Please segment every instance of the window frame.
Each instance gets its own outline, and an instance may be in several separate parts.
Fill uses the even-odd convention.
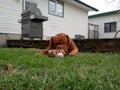
[[[104,24],[104,33],[112,33],[117,31],[117,22],[109,22],[105,23]],[[111,27],[112,27],[112,24],[115,24],[115,30],[113,31]],[[109,26],[109,30],[106,30],[106,26],[108,23]]]
[[[52,15],[64,18],[64,2],[63,2],[59,0],[49,0],[48,5],[48,13]],[[62,16],[56,14],[57,12],[57,7],[56,9],[57,5],[57,4],[62,5]],[[54,13],[50,12],[50,1],[54,1],[55,3],[55,9]]]

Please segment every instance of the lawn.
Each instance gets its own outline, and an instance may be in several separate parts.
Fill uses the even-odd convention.
[[[34,55],[40,50],[34,49],[33,49],[13,48],[0,48],[0,90],[120,90],[120,54],[118,53],[79,53],[77,56],[60,58],[52,58],[45,55],[38,56]],[[7,70],[5,67],[6,64],[11,64],[13,67]]]

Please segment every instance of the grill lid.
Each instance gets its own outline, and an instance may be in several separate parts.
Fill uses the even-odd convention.
[[[22,14],[21,13],[22,18],[22,21],[27,20],[41,21],[47,21],[48,19],[48,17],[42,15],[41,11],[39,11],[41,10],[36,7],[31,7],[28,9],[24,10]]]
[[[29,13],[36,14],[34,15],[42,16],[42,14],[40,10],[41,9],[39,9],[36,7],[33,8],[33,7],[30,8],[23,11],[22,15]]]

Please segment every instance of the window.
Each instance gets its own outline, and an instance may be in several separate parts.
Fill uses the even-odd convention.
[[[105,23],[104,26],[104,32],[116,32],[116,22],[108,22],[110,23]]]
[[[57,16],[63,17],[64,15],[64,3],[60,1],[56,0],[49,0],[49,13]]]
[[[30,0],[25,0],[24,3],[24,10],[27,9],[29,9],[31,7],[37,7],[37,3],[34,2]]]

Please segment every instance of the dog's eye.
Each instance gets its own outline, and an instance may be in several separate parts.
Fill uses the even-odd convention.
[[[54,45],[58,45],[58,43],[54,43]]]
[[[54,43],[54,45],[57,45],[57,43]]]
[[[55,42],[54,45],[58,45],[63,44],[65,43],[62,41],[60,42]]]
[[[65,42],[61,41],[60,44],[63,44]]]

